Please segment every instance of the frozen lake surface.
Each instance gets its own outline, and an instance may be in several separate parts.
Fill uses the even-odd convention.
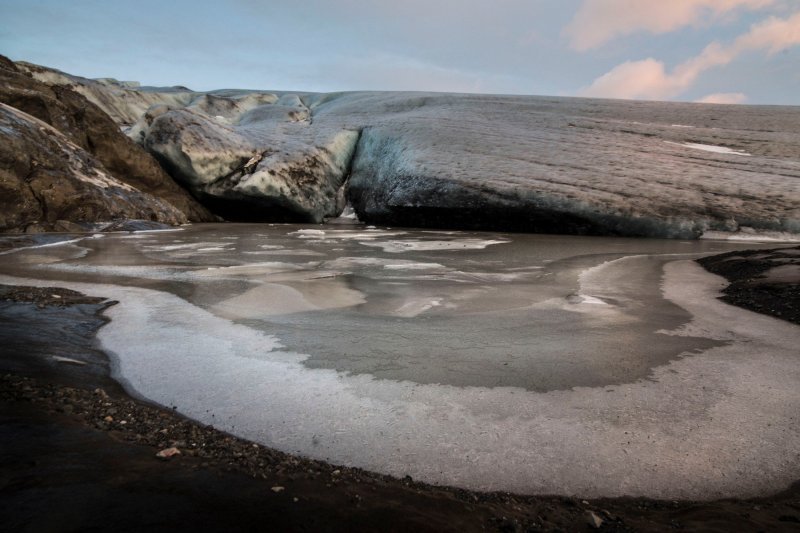
[[[27,249],[0,256],[0,282],[59,285],[119,300],[98,338],[113,357],[118,378],[133,392],[201,421],[282,450],[400,476],[479,489],[592,496],[636,495],[702,498],[751,495],[777,491],[800,477],[800,363],[797,351],[800,327],[718,303],[714,295],[725,284],[690,261],[700,255],[760,246],[752,243],[634,239],[416,230],[354,226],[234,225],[196,225],[177,231],[97,236],[61,245]]]

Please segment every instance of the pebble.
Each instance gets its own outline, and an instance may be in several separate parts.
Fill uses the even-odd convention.
[[[174,456],[181,454],[180,450],[175,447],[170,447],[161,450],[155,454],[157,458],[164,459],[169,459]]]
[[[281,486],[275,486],[271,487],[272,492],[277,493],[283,492],[285,489],[285,487]]]
[[[599,529],[605,521],[592,511],[586,511],[586,521],[589,526],[595,529]]]

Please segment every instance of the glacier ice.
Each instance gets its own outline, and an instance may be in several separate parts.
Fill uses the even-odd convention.
[[[315,221],[339,213],[348,199],[362,221],[390,225],[518,230],[539,232],[696,238],[707,231],[735,231],[742,225],[770,231],[800,232],[800,135],[794,126],[800,118],[800,110],[744,107],[725,110],[692,104],[619,102],[593,100],[406,93],[351,93],[323,96],[297,95],[311,113],[307,121],[289,121],[283,113],[261,113],[261,120],[234,127],[204,117],[189,141],[177,140],[165,151],[144,140],[148,149],[173,162],[187,159],[200,165],[229,153],[225,166],[204,171],[216,179],[230,173],[263,148],[283,147],[280,155],[264,154],[247,194],[261,194],[274,188],[275,174],[290,173],[285,182],[303,180],[285,169],[295,164],[314,171],[321,160],[328,179],[318,178],[303,190],[278,189],[273,195],[287,199],[317,194],[324,183],[325,209],[297,206]],[[147,137],[159,138],[166,130],[156,122]],[[346,199],[334,199],[336,187],[346,192]],[[266,103],[248,113],[280,104],[285,95],[274,104]],[[676,117],[691,128],[673,128]],[[186,129],[176,117],[176,130]]]
[[[66,77],[74,85],[123,124],[135,123],[128,133],[155,155],[175,176],[223,216],[236,219],[313,221],[338,216],[349,200],[359,219],[367,223],[421,227],[492,229],[559,233],[696,238],[709,231],[735,232],[743,226],[762,231],[800,233],[800,107],[718,106],[691,103],[643,102],[569,98],[398,92],[301,93],[229,90],[198,93],[179,88],[155,89]],[[33,75],[50,78],[67,75],[39,68]]]

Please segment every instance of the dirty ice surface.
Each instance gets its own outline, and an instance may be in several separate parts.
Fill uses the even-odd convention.
[[[718,303],[714,296],[723,284],[688,260],[699,255],[755,247],[758,243],[658,240],[448,232],[338,226],[240,225],[197,225],[180,232],[112,235],[4,255],[0,264],[0,281],[64,286],[121,301],[107,312],[113,321],[99,332],[103,347],[113,355],[117,376],[129,390],[201,421],[282,450],[415,479],[478,489],[588,496],[642,495],[667,498],[708,498],[777,492],[800,477],[799,360],[800,327]]]

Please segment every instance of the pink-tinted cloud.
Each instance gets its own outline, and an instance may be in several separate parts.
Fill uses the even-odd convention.
[[[739,9],[757,10],[774,4],[776,0],[584,0],[575,16],[565,30],[565,34],[569,37],[572,48],[583,51],[599,46],[617,37],[643,31],[660,34],[718,19],[729,12]]]
[[[744,52],[760,50],[772,54],[792,46],[800,45],[800,11],[785,19],[772,17],[751,27],[750,31],[740,36],[731,44],[726,46],[716,42],[709,44],[699,55],[684,62],[668,72],[663,62],[650,58],[643,60],[625,62],[595,80],[593,84],[579,93],[584,96],[630,99],[647,99],[660,100],[672,98],[687,90],[702,73],[714,67],[727,65]]]
[[[712,93],[695,101],[699,103],[722,104],[743,104],[747,99],[746,95],[742,93]]]

